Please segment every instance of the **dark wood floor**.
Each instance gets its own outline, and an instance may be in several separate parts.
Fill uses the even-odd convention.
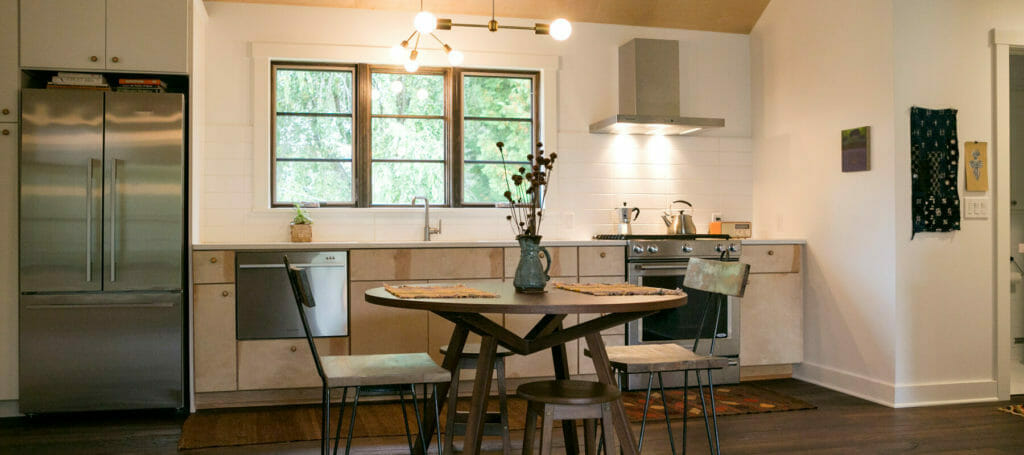
[[[990,403],[906,409],[892,409],[795,380],[780,380],[760,383],[779,392],[791,395],[817,405],[818,410],[724,417],[720,419],[724,454],[812,453],[833,454],[878,454],[901,453],[939,454],[1024,454],[1024,418],[996,411],[997,403]],[[134,413],[130,414],[107,414],[54,418],[24,418],[0,419],[0,454],[178,454],[176,446],[184,416],[169,414]],[[187,451],[186,455],[283,453],[312,454],[319,450],[316,442]],[[402,438],[354,439],[353,452],[364,453],[403,453]],[[653,424],[649,428],[644,454],[669,454],[667,434],[663,425]],[[688,450],[692,454],[708,453],[702,423],[690,421]],[[679,439],[682,425],[677,423],[674,428]],[[1024,404],[1024,396],[1017,396],[1013,401]],[[512,437],[517,441],[522,438],[520,431]]]

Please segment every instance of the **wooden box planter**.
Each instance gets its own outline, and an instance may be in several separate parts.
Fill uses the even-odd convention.
[[[291,238],[291,242],[312,242],[312,224],[290,224]]]

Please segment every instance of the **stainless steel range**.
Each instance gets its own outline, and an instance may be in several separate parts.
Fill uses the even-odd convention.
[[[691,350],[698,332],[701,317],[708,305],[709,294],[682,286],[690,257],[738,261],[742,251],[741,241],[724,235],[699,235],[599,235],[596,239],[627,239],[626,265],[628,282],[638,285],[675,289],[682,288],[688,293],[688,302],[686,306],[660,312],[627,324],[626,341],[628,345],[673,342]],[[740,348],[739,331],[739,305],[731,296],[720,317],[716,334],[714,321],[709,319],[700,335],[700,339],[709,341],[712,336],[716,337],[715,355],[734,359],[726,369],[714,372],[713,377],[715,384],[739,383]],[[646,388],[646,376],[633,374],[629,382],[629,389]],[[681,386],[683,382],[682,372],[665,376],[665,385],[671,387]],[[706,354],[711,343],[702,340],[698,351]],[[691,373],[690,384],[696,384],[695,378]],[[708,317],[714,318],[712,311]]]

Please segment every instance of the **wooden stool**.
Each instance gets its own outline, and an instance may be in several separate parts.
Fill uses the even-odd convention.
[[[541,455],[550,455],[554,420],[584,420],[584,434],[586,455],[593,455],[597,454],[596,420],[601,419],[603,443],[606,448],[612,445],[607,439],[615,433],[612,426],[611,403],[620,398],[621,394],[614,386],[597,382],[570,380],[551,380],[523,384],[517,388],[517,394],[528,401],[528,406],[522,454],[527,455],[532,454],[538,416],[543,416],[541,439]],[[618,453],[614,449],[605,453]]]
[[[453,453],[453,441],[456,434],[464,436],[468,417],[468,412],[460,412],[456,410],[461,369],[475,370],[480,351],[480,344],[465,344],[456,367],[451,376],[451,385],[449,394],[447,420],[445,436],[444,451],[448,453]],[[495,364],[499,401],[499,413],[490,412],[486,413],[483,427],[484,435],[493,436],[501,435],[503,444],[503,455],[511,455],[511,446],[509,432],[507,394],[505,379],[505,365],[504,358],[509,356],[513,353],[504,347],[498,346]],[[440,354],[447,355],[448,345],[440,347]]]

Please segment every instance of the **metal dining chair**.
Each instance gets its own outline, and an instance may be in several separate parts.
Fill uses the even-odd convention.
[[[683,285],[688,288],[708,292],[709,301],[702,314],[692,349],[687,349],[677,344],[647,344],[607,347],[608,356],[613,369],[619,372],[621,387],[628,383],[628,374],[648,374],[648,383],[638,446],[638,451],[642,450],[647,420],[647,412],[650,405],[654,376],[657,375],[672,454],[676,454],[663,379],[663,373],[682,372],[684,379],[683,433],[682,454],[686,452],[689,374],[693,371],[697,381],[709,447],[712,454],[720,454],[719,438],[712,372],[726,367],[730,363],[728,358],[714,356],[715,336],[710,339],[709,355],[697,354],[701,340],[699,335],[703,332],[709,314],[714,308],[715,334],[719,329],[720,314],[729,296],[742,297],[749,278],[749,265],[738,262],[727,262],[694,258],[689,260]],[[711,421],[708,420],[708,408],[703,392],[704,388],[700,372],[706,372],[709,392]],[[590,351],[586,350],[585,355],[590,356]]]
[[[411,392],[417,426],[421,435],[423,431],[416,394],[416,386],[422,384],[425,392],[427,385],[433,385],[433,401],[435,421],[439,421],[439,404],[437,398],[437,384],[450,382],[450,372],[434,363],[427,353],[401,354],[319,356],[306,315],[307,309],[316,307],[306,268],[293,267],[285,255],[284,261],[305,333],[322,385],[322,408],[321,455],[330,454],[330,399],[332,390],[343,389],[333,451],[337,455],[340,442],[341,427],[349,388],[354,388],[355,392],[346,444],[345,455],[350,452],[354,427],[360,396],[364,388],[371,388],[374,395],[399,395],[408,446],[413,451],[413,442],[409,428],[405,404],[405,389]],[[442,455],[442,441],[439,426],[437,433],[438,453]],[[423,452],[427,452],[431,437],[423,437]]]

